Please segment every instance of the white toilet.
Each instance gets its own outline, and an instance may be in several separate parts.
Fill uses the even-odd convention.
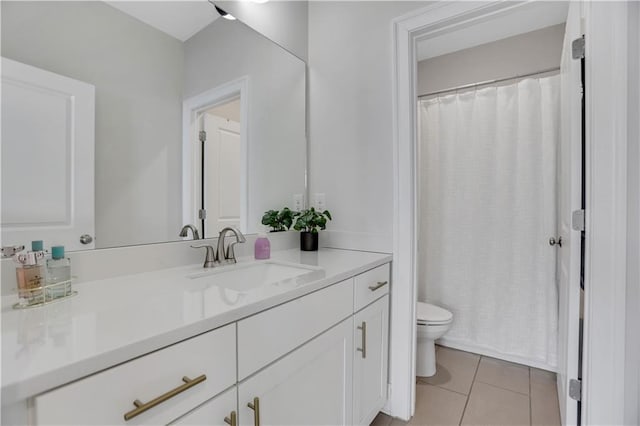
[[[417,302],[417,348],[416,371],[417,376],[426,377],[433,376],[436,372],[435,340],[443,336],[450,328],[453,318],[453,314],[447,310],[431,304],[422,302]]]

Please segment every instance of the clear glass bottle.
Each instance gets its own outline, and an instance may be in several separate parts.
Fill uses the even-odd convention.
[[[27,253],[18,255],[16,258],[18,265],[16,268],[16,276],[18,287],[19,305],[28,305],[43,302],[43,296],[42,288],[45,283],[44,267],[38,262],[39,256],[44,252],[35,252],[31,251]]]
[[[65,258],[65,253],[64,246],[53,246],[51,249],[51,259],[48,259],[46,263],[47,269],[47,299],[53,299],[67,296],[71,294],[71,268],[70,259]]]

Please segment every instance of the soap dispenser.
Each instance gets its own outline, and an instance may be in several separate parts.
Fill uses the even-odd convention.
[[[259,260],[268,259],[270,258],[270,242],[265,234],[259,234],[255,242],[254,249],[254,254],[255,259]]]

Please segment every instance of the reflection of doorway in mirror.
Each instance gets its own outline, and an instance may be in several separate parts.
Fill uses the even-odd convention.
[[[203,184],[205,189],[201,193],[204,197],[202,205],[206,212],[206,218],[202,220],[201,227],[204,231],[205,238],[215,237],[222,228],[229,226],[240,227],[240,159],[241,153],[240,98],[229,101],[203,112],[200,122],[203,129],[206,133],[206,139],[204,143]]]

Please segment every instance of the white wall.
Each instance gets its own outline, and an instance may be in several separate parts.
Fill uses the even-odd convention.
[[[640,162],[640,78],[640,3],[630,3],[629,8],[629,74],[629,102],[627,170],[628,174],[627,249],[626,340],[625,369],[626,373],[625,394],[625,424],[634,425],[640,424],[640,332],[638,328],[640,323],[640,173],[638,166]]]
[[[564,33],[564,24],[560,24],[467,49],[421,61],[418,64],[418,94],[422,95],[463,85],[496,79],[507,78],[552,68],[559,67]]]
[[[309,184],[311,201],[314,193],[326,193],[326,205],[334,217],[323,237],[323,244],[340,247],[392,251],[393,207],[392,86],[392,35],[391,20],[412,10],[426,6],[426,2],[383,1],[375,2],[313,2],[309,3],[309,133],[310,141]]]
[[[305,61],[308,59],[308,0],[274,0],[264,3],[256,3],[248,1],[239,1],[214,1],[218,6],[234,16]]]
[[[95,192],[96,248],[174,240],[181,225],[181,163],[182,43],[101,2],[2,2],[2,56],[96,85]]]
[[[239,22],[218,19],[185,42],[185,99],[194,96],[244,76],[249,77],[248,160],[248,198],[247,231],[252,232],[265,229],[260,223],[263,213],[268,210],[291,206],[293,194],[305,192],[306,149],[305,108],[305,63]],[[227,42],[219,43],[223,33]]]

